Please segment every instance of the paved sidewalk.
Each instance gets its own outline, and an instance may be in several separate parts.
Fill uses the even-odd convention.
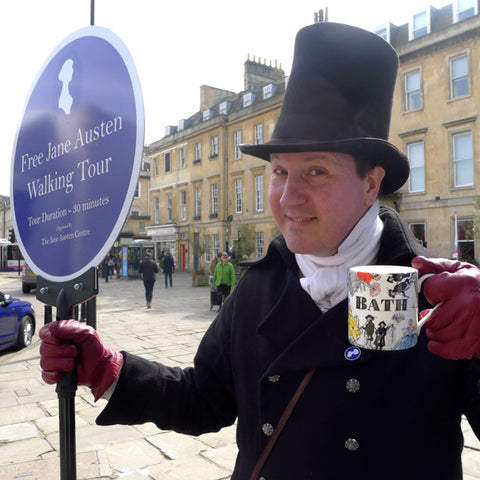
[[[76,403],[77,479],[170,480],[225,480],[230,478],[236,455],[235,427],[224,428],[221,432],[192,437],[159,430],[153,425],[99,427],[95,425],[95,419],[106,403],[101,400],[94,405],[92,396],[88,389],[81,386],[77,392]],[[102,338],[114,348],[127,350],[147,358],[182,367],[190,365],[202,335],[215,317],[217,306],[210,310],[208,288],[191,287],[191,274],[175,273],[173,288],[165,289],[161,275],[155,286],[151,310],[145,308],[143,284],[139,280],[115,279],[107,283],[100,279],[100,290],[97,300],[97,328]],[[59,480],[58,427],[58,403],[54,388],[43,383],[40,376],[37,332],[31,346],[23,351],[0,353],[0,479]],[[465,422],[464,480],[480,480],[480,444]],[[34,294],[22,295],[20,278],[10,274],[0,274],[0,289],[15,296],[26,298],[35,303],[39,326],[43,323],[43,306],[36,301]]]

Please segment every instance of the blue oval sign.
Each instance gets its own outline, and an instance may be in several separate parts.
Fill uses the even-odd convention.
[[[68,281],[84,273],[87,269],[100,263],[116,239],[123,225],[135,193],[143,153],[144,133],[144,113],[140,85],[133,61],[123,42],[109,30],[93,26],[78,30],[65,39],[52,53],[40,71],[28,96],[14,146],[11,174],[11,193],[12,217],[17,239],[25,259],[35,272],[52,281]]]

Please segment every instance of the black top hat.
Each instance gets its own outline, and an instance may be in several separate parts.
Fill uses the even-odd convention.
[[[398,56],[392,47],[378,35],[352,26],[336,23],[322,22],[305,27],[297,33],[293,63],[280,114],[270,141],[263,144],[239,146],[242,152],[268,160],[272,153],[319,151],[333,151],[365,156],[374,164],[382,166],[386,172],[382,185],[382,193],[392,193],[404,184],[410,174],[407,156],[387,140],[388,136],[393,95],[398,65]]]

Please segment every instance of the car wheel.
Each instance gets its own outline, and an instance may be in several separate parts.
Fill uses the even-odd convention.
[[[30,286],[26,284],[22,284],[22,291],[24,294],[28,294],[30,291]]]
[[[19,332],[18,331],[17,348],[20,349],[28,346],[32,343],[33,331],[33,321],[31,317],[25,314],[21,321]]]

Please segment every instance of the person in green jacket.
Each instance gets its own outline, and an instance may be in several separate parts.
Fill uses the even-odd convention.
[[[217,287],[217,291],[221,294],[224,301],[230,293],[231,289],[235,284],[235,274],[233,265],[229,262],[229,258],[227,252],[223,252],[221,257],[221,261],[216,265],[213,277],[213,285]]]

